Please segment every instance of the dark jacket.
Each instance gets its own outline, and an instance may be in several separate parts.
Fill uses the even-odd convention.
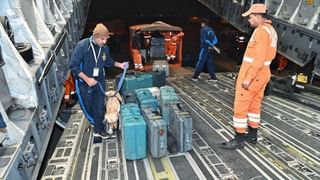
[[[140,50],[141,48],[141,38],[139,34],[135,34],[133,37],[132,43],[132,47],[133,49],[137,49]]]
[[[87,38],[78,42],[77,46],[75,48],[70,60],[69,64],[69,68],[70,68],[72,73],[75,78],[79,78],[78,75],[81,72],[85,73],[88,77],[93,77],[93,70],[96,66],[96,64],[91,45],[90,46],[90,41],[93,41],[92,38]],[[111,57],[110,53],[109,48],[106,44],[105,46],[101,47],[100,57],[99,55],[98,60],[97,66],[99,69],[99,74],[97,78],[97,80],[104,80],[105,78],[104,67],[114,67],[115,62]],[[99,51],[99,46],[92,43],[96,54],[97,56]]]
[[[202,27],[200,33],[200,47],[203,48],[207,49],[208,47],[212,47],[218,43],[218,40],[215,34],[213,29],[206,25],[207,26]]]

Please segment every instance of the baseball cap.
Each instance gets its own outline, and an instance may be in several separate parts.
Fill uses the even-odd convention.
[[[252,5],[249,10],[242,14],[243,17],[245,17],[251,14],[256,13],[260,13],[262,14],[267,13],[267,8],[265,4],[258,3],[256,4],[252,4]]]

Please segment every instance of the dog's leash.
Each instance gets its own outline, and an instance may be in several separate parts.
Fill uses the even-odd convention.
[[[76,78],[75,83],[76,89],[76,93],[79,99],[80,105],[84,113],[90,124],[94,125],[94,120],[92,116],[88,113],[84,105],[83,99],[82,98],[80,94],[80,91],[78,83],[79,83],[78,81],[84,82],[81,79],[77,80]],[[116,96],[116,95],[119,91],[121,87],[125,77],[126,72],[129,66],[128,62],[125,63],[125,64],[123,73],[117,87],[117,89],[114,95],[112,96]],[[98,81],[97,85],[98,83],[99,88],[104,95],[105,93],[105,92],[104,88],[103,88],[101,83]],[[81,67],[82,69],[82,64]]]
[[[112,97],[116,96],[117,92],[118,94],[120,90],[124,80],[127,70],[129,66],[128,62],[126,62],[124,67],[123,72],[119,81],[115,92],[113,96],[112,94]]]
[[[122,75],[121,76],[121,77],[117,86],[117,88],[115,92],[111,97],[115,97],[116,95],[120,90],[124,80],[126,72],[129,66],[128,63],[129,62],[125,62],[125,64]],[[101,83],[98,81],[97,83],[101,92],[104,94],[105,94],[105,92],[104,88],[103,88]]]

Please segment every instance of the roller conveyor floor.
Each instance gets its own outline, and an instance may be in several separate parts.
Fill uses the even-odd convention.
[[[232,125],[232,111],[235,80],[228,76],[230,73],[217,73],[218,82],[206,82],[208,74],[203,74],[199,81],[195,82],[191,80],[192,70],[182,68],[171,70],[171,74],[167,79],[167,84],[174,87],[180,98],[186,105],[193,118],[193,149],[186,153],[171,154],[159,159],[153,159],[150,155],[145,159],[133,161],[125,160],[123,153],[123,148],[120,133],[110,139],[104,140],[100,143],[94,143],[91,130],[78,106],[73,107],[71,118],[62,137],[63,143],[59,143],[42,179],[54,179],[60,177],[67,177],[79,179],[210,179],[320,179],[320,135],[320,111],[282,97],[272,95],[264,97],[262,119],[257,145],[247,144],[244,149],[231,151],[220,148],[221,143],[232,138],[234,133]],[[110,86],[114,83],[110,81]]]

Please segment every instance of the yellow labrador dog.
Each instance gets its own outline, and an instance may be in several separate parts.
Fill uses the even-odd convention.
[[[107,102],[106,101],[106,106],[105,123],[107,120],[108,124],[108,128],[109,126],[108,132],[109,134],[113,134],[113,129],[117,127],[117,124],[119,116],[120,108],[122,101],[122,99],[119,93],[116,94],[116,96],[113,96],[115,92],[114,90],[110,90],[105,93]]]

